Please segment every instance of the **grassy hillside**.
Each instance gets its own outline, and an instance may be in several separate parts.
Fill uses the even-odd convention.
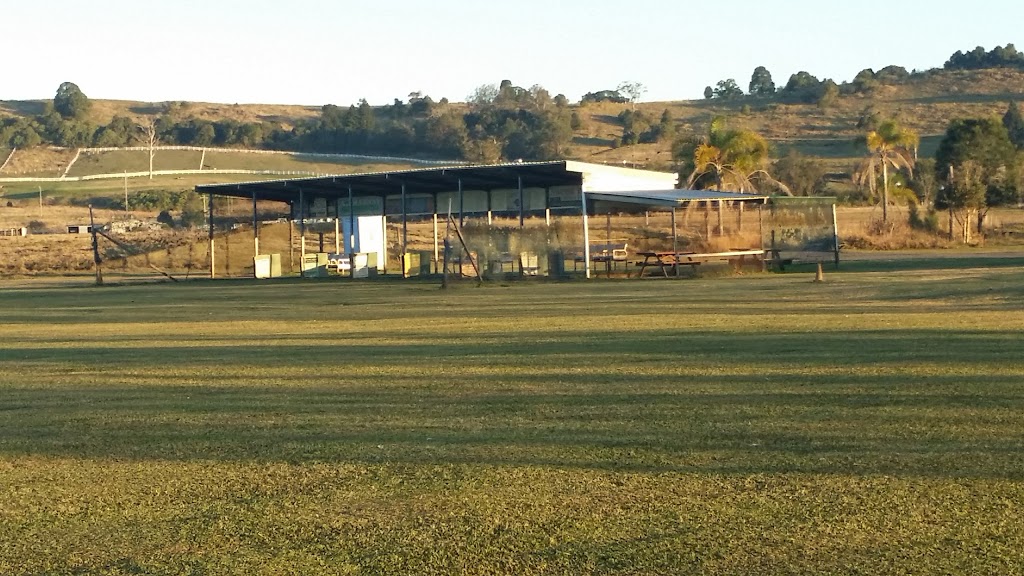
[[[778,157],[792,150],[820,160],[831,173],[849,173],[864,153],[853,141],[865,131],[857,124],[867,113],[882,118],[896,118],[922,135],[921,156],[931,156],[951,119],[1004,114],[1009,100],[1024,100],[1024,71],[1005,69],[972,71],[935,71],[914,76],[896,85],[880,84],[868,94],[846,95],[824,109],[816,104],[787,104],[774,99],[747,97],[734,100],[702,100],[640,103],[636,107],[655,120],[667,109],[675,120],[677,135],[704,133],[712,117],[725,114],[734,127],[754,130],[768,137]],[[411,163],[290,155],[240,153],[210,149],[205,156],[199,151],[158,150],[154,162],[155,170],[193,170],[203,168],[334,174],[401,169],[415,166]],[[609,103],[580,104],[575,109],[583,121],[567,152],[571,159],[672,171],[671,141],[616,147],[612,144],[623,134],[618,115],[632,105]],[[66,172],[70,178],[95,174],[148,171],[149,162],[147,151],[119,151],[81,154],[68,171],[76,150],[39,147],[27,150],[18,150],[0,173],[0,177],[58,177]],[[137,118],[153,114],[171,114],[179,118],[230,119],[241,121],[269,120],[286,126],[319,113],[315,107],[174,103],[157,104],[122,101],[93,101],[92,121],[103,124],[116,114]],[[124,181],[116,180],[82,182],[0,183],[0,200],[28,207],[36,204],[41,191],[48,204],[83,203],[88,197],[124,198]],[[176,191],[192,189],[199,184],[271,178],[282,176],[205,174],[129,179],[128,194],[140,191]],[[0,102],[0,116],[37,114],[43,109],[43,101]],[[829,194],[845,195],[851,186],[840,181],[830,184]],[[0,162],[6,161],[9,150],[0,150]]]
[[[76,198],[101,197],[123,197],[126,182],[119,178],[103,180],[50,182],[20,182],[0,184],[0,200],[16,203],[34,203],[41,192],[48,203],[65,203]],[[225,154],[229,158],[242,158],[232,167],[243,169],[312,172],[323,174],[343,174],[384,171],[411,168],[410,164],[353,160],[345,162],[307,161],[301,157]],[[211,173],[170,176],[156,176],[152,179],[144,177],[127,179],[128,193],[151,190],[160,191],[194,190],[196,185],[280,178],[284,176],[269,174],[226,174]],[[93,173],[116,173],[126,170],[149,170],[145,152],[118,152],[104,153],[91,161],[85,156],[78,162],[85,162],[85,168],[72,167],[71,176]],[[170,151],[158,154],[154,166],[156,170],[195,170],[201,154],[197,152]],[[207,165],[216,154],[207,154]],[[88,171],[90,166],[99,171]],[[53,173],[42,173],[51,178]]]
[[[806,155],[826,159],[832,168],[844,169],[863,154],[853,141],[865,131],[857,127],[858,120],[870,108],[882,118],[895,118],[922,135],[921,156],[933,155],[949,122],[956,118],[1004,115],[1009,100],[1024,100],[1024,71],[1007,69],[973,71],[941,71],[909,79],[900,85],[880,85],[869,95],[842,96],[833,106],[822,108],[815,104],[786,104],[768,99],[749,97],[729,101],[705,100],[642,103],[637,107],[656,119],[667,108],[677,121],[679,133],[703,133],[714,116],[726,115],[734,127],[757,131],[774,143],[776,155],[783,155],[792,149]],[[623,132],[615,117],[629,105],[603,103],[584,106],[580,109],[586,127],[575,136],[572,155],[581,160],[616,163],[636,163],[663,168],[670,165],[671,143],[647,144],[610,149],[611,140]]]
[[[666,108],[676,120],[678,134],[702,133],[715,115],[726,115],[735,127],[755,130],[773,142],[777,156],[792,150],[826,160],[831,169],[844,172],[862,153],[852,141],[864,131],[856,125],[865,112],[873,112],[882,118],[896,118],[922,135],[921,155],[932,155],[948,123],[954,118],[986,116],[1005,113],[1008,100],[1024,100],[1024,71],[1009,69],[991,69],[971,71],[935,71],[915,76],[895,85],[879,85],[868,94],[842,96],[826,109],[814,104],[786,104],[773,99],[746,97],[734,100],[700,100],[640,103],[637,108],[657,119]],[[632,164],[671,171],[671,142],[612,148],[613,140],[623,133],[616,116],[630,104],[598,103],[577,107],[584,124],[574,135],[569,154],[572,159],[613,164]],[[118,114],[135,118],[164,113],[183,118],[193,117],[207,120],[268,121],[288,126],[320,113],[315,106],[243,105],[201,103],[150,103],[94,100],[90,120],[102,125]],[[1,175],[55,175],[74,153],[70,152],[38,149],[19,153]],[[214,159],[208,155],[206,164],[219,168],[333,171],[330,167],[302,161],[290,161],[274,156],[222,156]],[[138,169],[140,161],[136,155],[106,158],[84,158],[71,174]],[[44,101],[0,101],[0,115],[31,115],[41,112]],[[180,165],[191,168],[198,165],[198,158],[187,157]],[[163,153],[164,166],[174,165]]]
[[[248,105],[191,102],[181,103],[153,103],[119,100],[93,100],[89,115],[86,119],[98,125],[107,125],[114,116],[126,116],[135,120],[151,116],[169,113],[181,116],[209,120],[231,119],[240,122],[277,122],[289,125],[300,119],[314,116],[320,112],[318,107],[286,105],[246,104]],[[33,116],[42,113],[47,100],[32,100],[30,101],[0,101],[0,118],[7,116]]]

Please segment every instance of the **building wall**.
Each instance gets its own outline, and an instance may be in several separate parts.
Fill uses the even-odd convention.
[[[673,174],[570,161],[566,163],[566,170],[582,174],[582,186],[554,186],[548,189],[549,207],[555,211],[570,211],[579,209],[581,202],[581,192],[656,190],[673,189],[678,175]],[[462,210],[464,214],[481,214],[490,210],[498,214],[518,213],[520,209],[520,195],[517,187],[503,187],[489,191],[468,189],[463,191]],[[453,213],[458,213],[460,208],[458,192],[454,190],[437,194],[436,205],[433,195],[410,191],[406,197],[408,216],[431,215],[435,209],[441,214],[446,214],[450,206]],[[305,199],[307,218],[320,218],[347,217],[351,210],[347,196],[329,200],[309,194]],[[401,194],[392,194],[383,199],[376,197],[356,197],[354,201],[356,215],[384,214],[392,215],[401,214]],[[545,189],[540,187],[525,187],[522,194],[523,210],[532,213],[544,212],[545,207]]]
[[[678,175],[673,173],[665,173],[601,165],[569,162],[568,170],[583,172],[583,190],[587,192],[617,191],[662,190],[675,188]]]

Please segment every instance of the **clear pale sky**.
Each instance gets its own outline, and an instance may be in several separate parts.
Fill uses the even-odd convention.
[[[746,90],[753,68],[764,64],[781,86],[791,74],[804,69],[822,79],[851,80],[858,70],[896,64],[911,70],[940,67],[954,51],[1014,43],[1024,51],[1024,1],[1012,0],[736,0],[719,2],[676,0],[587,1],[385,0],[89,0],[6,1],[0,9],[0,37],[4,50],[0,65],[0,100],[51,99],[61,82],[74,81],[89,98],[126,100],[348,105],[363,97],[376,106],[416,91],[461,102],[478,86],[508,79],[522,87],[539,84],[576,102],[586,92],[615,87],[624,80],[642,82],[648,89],[642,100],[653,101],[701,98],[704,87],[732,77]]]

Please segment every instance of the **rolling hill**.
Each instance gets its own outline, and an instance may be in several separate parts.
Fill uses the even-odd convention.
[[[846,173],[863,154],[854,139],[865,131],[860,125],[865,115],[896,119],[922,135],[921,156],[931,156],[951,119],[1003,114],[1009,101],[1024,99],[1024,71],[1007,68],[966,71],[934,70],[917,74],[893,84],[879,84],[867,93],[843,95],[826,107],[813,103],[786,103],[777,98],[744,97],[728,100],[719,99],[639,103],[635,108],[656,119],[667,109],[674,119],[677,134],[702,133],[715,115],[727,115],[732,126],[757,131],[771,142],[778,157],[792,150],[821,160],[831,172]],[[617,116],[631,104],[601,102],[573,106],[582,122],[565,154],[570,158],[590,162],[633,165],[660,170],[672,170],[671,142],[616,146],[623,129]],[[149,103],[95,99],[89,120],[101,125],[117,115],[138,119],[173,110],[176,115],[199,119],[273,123],[286,128],[320,113],[316,107],[195,103]],[[148,159],[145,151],[119,151],[82,155],[68,171],[66,167],[76,151],[46,147],[17,151],[0,176],[55,177],[67,170],[69,176],[146,170]],[[220,169],[292,171],[316,173],[342,173],[412,166],[408,162],[313,158],[300,156],[242,154],[210,149],[202,164]],[[192,170],[200,167],[200,152],[162,151],[156,155],[156,170]],[[0,117],[35,115],[42,110],[46,101],[0,101]],[[221,175],[212,174],[200,181],[231,180]],[[0,164],[11,151],[0,149]],[[7,191],[17,191],[20,186],[8,184]]]

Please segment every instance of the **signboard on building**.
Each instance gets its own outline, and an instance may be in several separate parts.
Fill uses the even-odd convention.
[[[434,203],[433,196],[429,194],[406,194],[406,209],[405,213],[408,215],[430,215],[434,213]],[[386,201],[386,214],[393,216],[402,214],[402,195],[389,195]]]
[[[338,200],[338,211],[341,218],[346,218],[351,214],[353,206],[355,211],[355,216],[379,216],[383,215],[384,203],[380,197],[368,196],[363,197],[354,197],[352,203],[349,202],[349,198],[343,197]]]

